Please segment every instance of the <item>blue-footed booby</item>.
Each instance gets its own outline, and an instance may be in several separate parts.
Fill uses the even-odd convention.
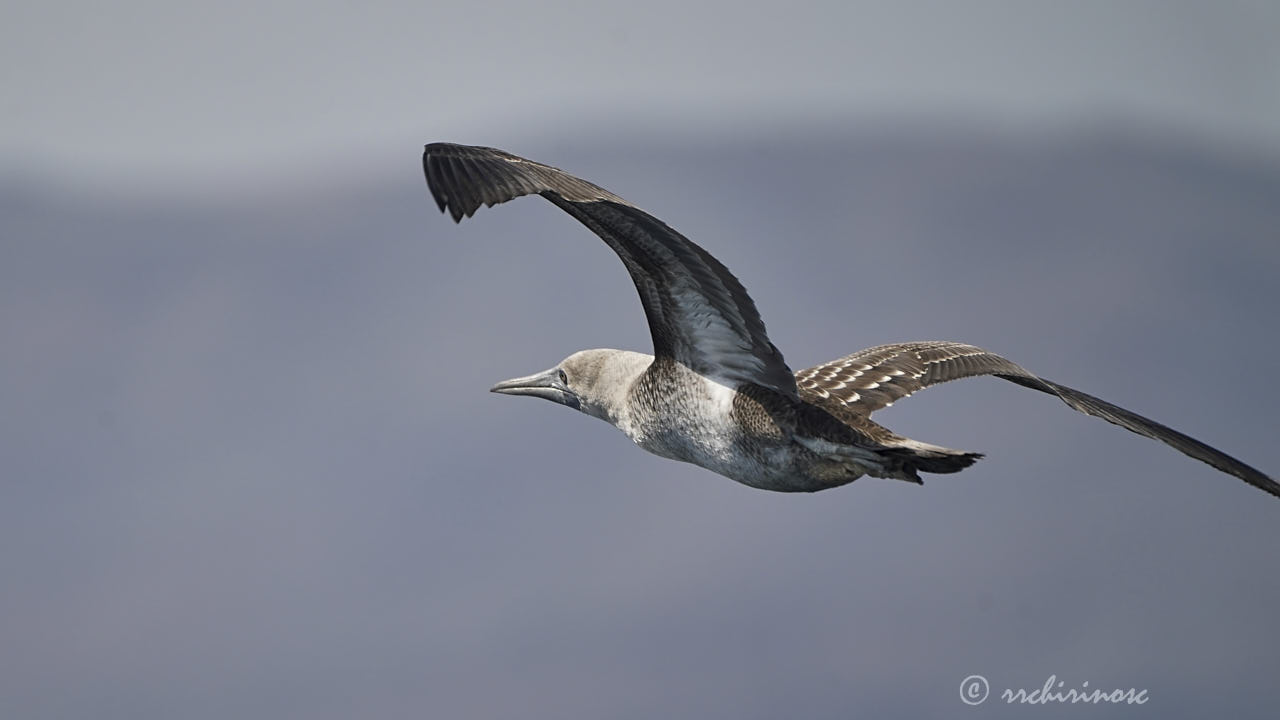
[[[754,303],[736,277],[713,256],[658,219],[607,190],[558,169],[493,148],[434,143],[426,145],[423,160],[428,187],[440,209],[459,222],[480,209],[534,193],[543,196],[597,234],[621,258],[639,294],[653,339],[653,355],[612,349],[580,350],[545,372],[497,383],[492,392],[542,397],[611,423],[642,448],[660,456],[695,464],[749,486],[766,490],[811,492],[844,485],[864,475],[922,483],[919,473],[955,473],[983,456],[901,437],[869,419],[872,413],[929,386],[961,378],[992,375],[1059,398],[1072,408],[1160,442],[1280,498],[1280,484],[1256,469],[1204,443],[1147,418],[1077,390],[1043,379],[1005,358],[972,345],[941,341],[913,342],[876,346],[793,374],[769,338]]]

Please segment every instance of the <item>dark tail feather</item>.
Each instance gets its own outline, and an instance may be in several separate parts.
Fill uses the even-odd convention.
[[[1257,488],[1280,498],[1280,485],[1262,472],[1206,444],[1152,420],[1083,392],[1040,378],[1009,375],[997,375],[1005,380],[1058,397],[1075,410],[1107,421],[1143,436],[1161,441],[1188,456],[1201,461],[1221,471],[1238,477]]]
[[[908,480],[920,484],[924,484],[918,473],[948,474],[958,472],[970,466],[983,457],[983,453],[960,451],[910,440],[906,440],[903,446],[886,448],[880,451],[880,455],[885,461],[885,476]]]

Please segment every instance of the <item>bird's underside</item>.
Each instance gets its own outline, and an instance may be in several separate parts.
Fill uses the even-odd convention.
[[[793,374],[767,336],[755,305],[735,277],[715,258],[661,221],[606,190],[556,169],[496,149],[437,143],[426,146],[423,159],[428,185],[439,207],[459,221],[483,205],[490,206],[529,194],[540,194],[586,225],[618,254],[639,292],[654,342],[654,356],[603,350],[578,352],[545,373],[500,383],[494,391],[541,396],[612,422],[643,448],[660,455],[698,464],[752,486],[766,489],[812,491],[844,484],[864,474],[920,482],[919,473],[954,473],[972,464],[982,455],[923,443],[898,436],[869,419],[872,413],[933,384],[988,374],[1054,396],[1076,410],[1156,440],[1280,498],[1280,485],[1262,472],[1202,442],[1106,401],[1039,377],[1003,357],[971,345],[939,341],[876,346]]]

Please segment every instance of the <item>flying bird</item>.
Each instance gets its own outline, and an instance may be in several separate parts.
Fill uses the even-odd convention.
[[[865,475],[921,483],[920,473],[957,473],[983,455],[903,438],[870,419],[876,411],[929,386],[961,378],[990,375],[1058,397],[1070,407],[1160,442],[1280,498],[1280,485],[1260,471],[1204,443],[1124,408],[1040,377],[1001,356],[972,345],[942,341],[911,342],[877,346],[794,373],[769,338],[755,304],[736,277],[712,255],[658,219],[607,190],[558,169],[493,148],[435,143],[426,145],[423,160],[428,187],[440,209],[459,222],[480,209],[534,193],[543,196],[597,234],[622,260],[639,294],[652,337],[654,354],[608,349],[582,350],[543,372],[497,383],[492,392],[544,398],[611,423],[642,448],[659,456],[692,463],[757,489],[788,492],[812,492],[844,485]]]

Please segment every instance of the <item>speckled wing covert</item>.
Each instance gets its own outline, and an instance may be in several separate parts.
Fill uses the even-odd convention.
[[[539,194],[569,213],[601,238],[618,254],[636,286],[650,327],[656,357],[668,356],[705,376],[732,383],[753,383],[797,398],[794,377],[777,348],[768,339],[763,321],[743,286],[722,263],[669,226],[610,192],[555,168],[492,148],[433,143],[425,147],[423,163],[429,189],[441,210],[449,213],[456,222],[473,214],[481,205],[492,206],[524,195]]]
[[[972,345],[941,341],[925,341],[877,346],[795,373],[799,394],[807,402],[868,417],[874,412],[931,385],[967,377],[991,375],[1058,397],[1074,410],[1103,419],[1140,435],[1160,441],[1219,470],[1234,475],[1271,494],[1280,497],[1280,485],[1258,470],[1206,444],[1152,420],[1082,392],[1041,378],[1005,358]]]

